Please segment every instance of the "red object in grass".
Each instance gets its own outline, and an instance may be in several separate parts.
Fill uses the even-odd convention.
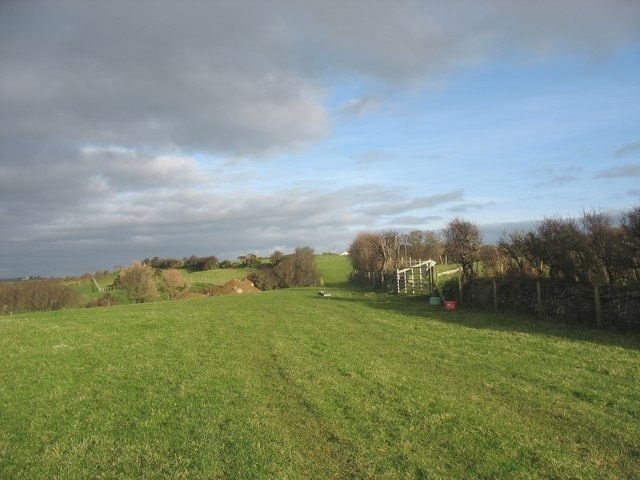
[[[455,311],[457,307],[457,305],[456,301],[444,301],[444,310],[447,311]]]

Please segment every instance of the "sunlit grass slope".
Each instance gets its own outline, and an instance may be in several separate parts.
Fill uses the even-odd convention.
[[[244,279],[252,270],[248,268],[228,268],[226,269],[217,269],[185,273],[185,276],[193,283],[200,283],[216,285],[220,286],[233,279]]]
[[[345,288],[348,286],[349,276],[352,269],[349,257],[336,255],[318,255],[316,258],[316,264],[318,269],[321,273],[324,285],[328,287],[341,287]]]
[[[640,341],[639,337],[557,327],[520,318],[460,311],[445,313],[420,299],[334,290],[331,298],[318,297],[315,289],[293,289],[251,295],[0,317],[0,479],[160,478],[637,478],[640,471]]]

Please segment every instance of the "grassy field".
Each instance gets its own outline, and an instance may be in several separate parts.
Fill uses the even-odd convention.
[[[0,327],[0,479],[171,478],[200,479],[225,478],[640,478],[640,337],[558,326],[519,317],[465,311],[447,312],[428,306],[425,299],[359,292],[343,287],[340,274],[323,274],[332,298],[319,297],[314,289],[293,289],[246,295],[1,317]]]
[[[193,283],[210,284],[220,286],[233,279],[241,279],[246,277],[252,270],[248,268],[231,268],[227,269],[218,269],[186,273],[185,276]]]
[[[348,288],[349,275],[352,269],[350,261],[348,257],[343,257],[335,255],[318,255],[316,258],[316,264],[318,269],[321,273],[324,284],[328,287]]]

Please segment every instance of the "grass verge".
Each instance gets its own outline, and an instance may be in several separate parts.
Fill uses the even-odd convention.
[[[0,479],[157,478],[637,478],[640,471],[640,337],[535,322],[521,317],[464,311],[446,313],[427,305],[424,299],[360,293],[336,289],[330,299],[316,296],[316,289],[294,289],[248,295],[3,317],[0,325]]]

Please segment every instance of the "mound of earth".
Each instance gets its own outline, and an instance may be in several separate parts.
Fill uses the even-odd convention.
[[[211,295],[243,294],[257,292],[261,290],[257,289],[252,282],[246,279],[232,279],[223,285],[215,288],[210,291]]]

